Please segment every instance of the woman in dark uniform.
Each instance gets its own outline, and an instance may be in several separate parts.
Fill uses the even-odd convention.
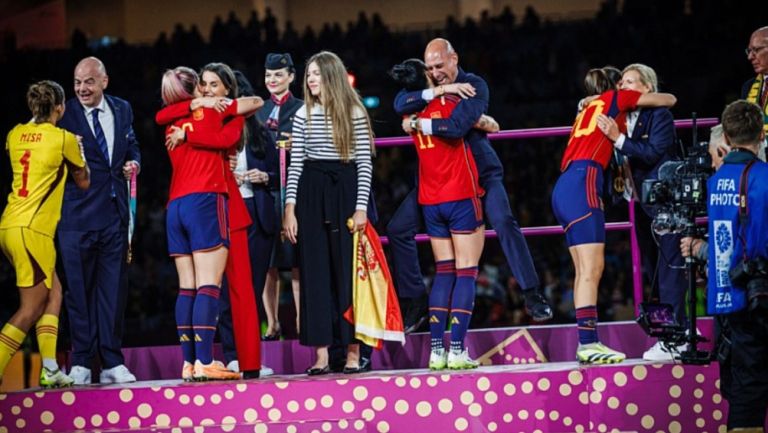
[[[261,111],[256,114],[258,118],[272,133],[279,145],[286,145],[284,164],[279,166],[278,178],[270,183],[275,200],[275,210],[278,216],[277,220],[281,223],[284,198],[280,185],[287,179],[286,167],[290,164],[290,137],[294,114],[302,106],[304,101],[293,96],[289,88],[295,78],[295,69],[290,54],[269,53],[265,61],[265,85],[271,94]],[[263,340],[267,341],[280,339],[281,329],[278,318],[279,294],[279,271],[291,270],[292,289],[297,315],[296,329],[298,330],[299,304],[299,282],[298,265],[293,245],[284,240],[280,236],[276,236],[262,297],[267,320],[268,327]]]

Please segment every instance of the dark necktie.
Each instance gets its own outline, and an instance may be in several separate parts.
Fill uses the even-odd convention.
[[[111,165],[108,149],[107,141],[103,130],[101,125],[99,121],[99,115],[100,109],[97,108],[91,111],[92,116],[94,133],[96,140],[100,150],[104,156],[107,162],[107,166]]]
[[[99,115],[100,109],[97,108],[91,111],[92,116],[94,133],[97,142],[100,150],[104,156],[107,163],[107,166],[111,166],[111,161],[109,155],[108,147],[106,138],[98,117]],[[115,197],[114,185],[111,185],[111,197]]]

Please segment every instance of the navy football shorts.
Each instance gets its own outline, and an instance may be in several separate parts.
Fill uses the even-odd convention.
[[[224,195],[216,193],[193,193],[173,200],[168,205],[166,221],[169,254],[172,256],[189,255],[194,252],[211,250],[221,246],[229,247],[229,230],[227,206],[227,200]]]
[[[467,234],[472,233],[479,227],[483,225],[483,214],[479,197],[466,199],[431,205],[423,205],[422,208],[426,225],[427,233],[430,237],[445,238],[451,238],[451,233],[458,234]]]
[[[552,204],[553,212],[558,221],[565,231],[567,244],[571,246],[589,243],[605,243],[605,217],[601,198],[603,181],[603,168],[596,162],[589,160],[577,160],[571,162],[566,170],[558,179],[552,193]]]

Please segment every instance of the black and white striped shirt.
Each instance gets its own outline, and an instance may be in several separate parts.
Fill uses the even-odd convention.
[[[318,104],[313,107],[311,114],[311,128],[307,129],[307,106],[303,105],[295,114],[291,139],[291,162],[288,172],[286,192],[286,204],[295,204],[299,178],[301,177],[304,160],[341,160],[341,156],[334,146],[332,138],[333,134],[330,118],[326,119],[323,107]],[[368,123],[363,111],[357,108],[353,111],[354,143],[354,150],[350,156],[350,160],[354,160],[357,167],[357,183],[356,210],[366,211],[371,188],[372,174],[371,146]]]

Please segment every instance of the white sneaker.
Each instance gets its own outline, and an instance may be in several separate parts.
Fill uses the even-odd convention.
[[[226,367],[227,369],[233,372],[240,372],[239,366],[239,362],[238,360],[234,360],[230,362],[226,365]]]
[[[91,370],[82,366],[77,365],[73,365],[68,375],[74,381],[74,385],[87,385],[91,384]]]
[[[454,370],[469,369],[473,369],[479,366],[478,362],[470,358],[467,347],[463,351],[459,352],[452,350],[449,351],[447,358],[447,367]]]
[[[43,366],[41,370],[39,383],[44,388],[56,388],[73,386],[74,380],[59,369],[57,367],[54,372]]]
[[[274,374],[274,370],[266,365],[262,365],[259,375],[260,377],[264,377],[269,376]],[[239,367],[239,360],[234,360],[227,364],[226,368],[231,371],[236,372],[240,372]]]
[[[643,359],[649,361],[673,361],[678,358],[680,353],[685,352],[688,348],[688,344],[684,343],[676,346],[672,345],[669,349],[659,340],[658,340],[653,346],[643,353]]]
[[[447,354],[445,348],[438,348],[440,349],[431,350],[430,354],[429,363],[428,365],[430,370],[441,370],[447,367]]]
[[[109,369],[102,370],[100,376],[100,384],[116,384],[134,382],[138,379],[129,371],[125,365],[121,364],[117,366]]]
[[[627,358],[625,354],[612,349],[599,342],[583,344],[578,344],[576,355],[577,361],[583,364],[612,364],[624,361]]]

